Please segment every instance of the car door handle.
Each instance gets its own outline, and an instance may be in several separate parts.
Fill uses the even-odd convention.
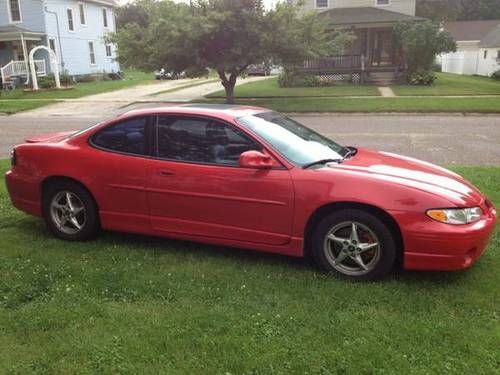
[[[160,176],[166,177],[174,175],[175,173],[174,171],[166,169],[161,169],[157,171]]]

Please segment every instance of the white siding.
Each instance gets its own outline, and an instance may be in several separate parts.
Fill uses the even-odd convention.
[[[80,15],[78,1],[70,0],[47,0],[45,3],[48,10],[57,12],[59,20],[60,33],[61,37],[60,43],[61,47],[59,45],[57,29],[55,16],[51,14],[45,14],[47,37],[56,39],[57,51],[59,59],[61,59],[61,50],[64,63],[64,70],[73,75],[107,72],[115,72],[119,71],[119,64],[112,58],[116,56],[114,46],[112,57],[107,57],[104,36],[109,32],[113,32],[115,29],[113,9],[107,6],[108,22],[108,28],[104,28],[103,19],[102,5],[85,2],[86,14],[86,25],[82,25],[80,21]],[[73,15],[75,32],[71,32],[68,28],[67,7],[73,9]],[[91,65],[89,47],[89,41],[93,41],[94,45],[96,61],[96,65]]]
[[[344,8],[367,7],[376,7],[382,9],[414,16],[416,11],[416,0],[390,0],[390,5],[385,5],[377,6],[376,0],[329,0],[329,7],[317,9],[320,11],[328,9],[337,8]],[[305,0],[304,9],[307,10],[312,10],[316,9],[316,4],[316,0]]]
[[[469,43],[459,42],[457,52],[442,55],[441,59],[443,72],[468,75],[476,75],[489,76],[494,72],[500,69],[500,63],[497,59],[499,48],[479,48],[478,42]],[[485,58],[485,50],[487,52]]]

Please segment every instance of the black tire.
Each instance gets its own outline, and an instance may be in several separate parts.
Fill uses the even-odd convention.
[[[323,270],[344,278],[363,281],[380,279],[387,275],[394,267],[396,259],[396,242],[388,227],[375,215],[359,209],[343,209],[334,212],[323,218],[314,229],[312,239],[312,253],[315,263]],[[352,240],[352,222],[357,230],[358,241]],[[361,263],[364,267],[356,260],[357,256],[361,256]],[[371,247],[367,251],[360,247]],[[349,224],[351,229],[349,234]]]
[[[61,239],[69,241],[86,241],[96,236],[100,228],[98,210],[94,200],[90,193],[83,187],[77,183],[69,180],[62,180],[53,183],[48,186],[43,193],[43,216],[48,227],[55,236]],[[73,205],[75,205],[75,200],[78,204],[78,208],[84,208],[75,217],[80,219],[81,228],[74,227],[74,233],[69,233],[57,224],[56,219],[52,213],[52,204],[59,195],[64,196],[67,191],[72,194]],[[63,211],[57,211],[57,215]]]

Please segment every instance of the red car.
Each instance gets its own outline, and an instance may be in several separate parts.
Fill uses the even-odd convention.
[[[394,154],[342,146],[283,115],[261,108],[219,105],[188,105],[133,111],[76,133],[61,133],[35,137],[16,147],[12,153],[12,168],[5,176],[13,205],[30,214],[43,217],[54,235],[66,240],[87,240],[101,229],[169,237],[296,256],[311,255],[322,269],[353,279],[373,279],[382,277],[398,264],[412,270],[460,270],[471,266],[485,250],[495,225],[496,211],[491,202],[476,188],[457,174],[425,162]]]

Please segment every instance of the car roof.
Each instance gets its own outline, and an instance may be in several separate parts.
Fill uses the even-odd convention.
[[[226,120],[233,120],[240,117],[247,116],[270,111],[269,109],[258,107],[240,105],[220,104],[201,104],[189,103],[191,104],[177,105],[169,105],[137,109],[126,112],[118,117],[130,117],[155,114],[170,114],[193,115],[215,117]]]

